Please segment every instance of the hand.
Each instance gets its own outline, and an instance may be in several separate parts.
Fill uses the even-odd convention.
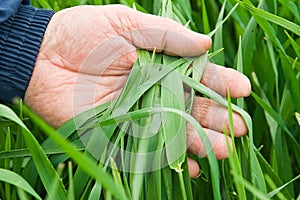
[[[124,6],[115,5],[107,6],[83,6],[66,9],[55,14],[48,25],[25,97],[24,101],[29,106],[51,125],[58,127],[74,116],[88,109],[115,99],[120,93],[127,79],[134,62],[137,58],[137,48],[151,50],[156,49],[157,52],[163,52],[170,55],[189,56],[196,56],[204,53],[211,47],[211,41],[209,37],[191,31],[171,20],[139,12]],[[222,132],[223,125],[228,126],[227,109],[205,98],[197,97],[193,108],[193,115],[205,129],[213,145],[217,158],[221,159],[227,157],[226,137]],[[212,64],[208,64],[203,75],[201,82],[217,92],[225,96],[228,89],[233,97],[240,97],[248,95],[251,89],[249,81],[245,76],[233,70]],[[198,134],[190,127],[187,136],[188,150],[192,153],[204,156],[205,152]],[[235,130],[236,136],[245,135],[247,130],[242,118],[238,114],[234,114]],[[189,159],[189,169],[191,177],[199,175],[199,167],[195,161]]]

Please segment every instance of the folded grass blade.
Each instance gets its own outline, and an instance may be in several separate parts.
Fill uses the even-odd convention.
[[[176,115],[172,113],[162,114],[162,122],[163,132],[166,148],[167,157],[169,165],[171,168],[178,172],[182,171],[181,166],[184,161],[186,146],[185,140],[186,136],[185,131],[186,133],[186,123],[181,117]],[[164,107],[169,106],[167,107],[175,108],[181,110],[185,110],[184,100],[183,85],[181,80],[181,76],[176,72],[172,72],[170,75],[161,80],[161,105]]]

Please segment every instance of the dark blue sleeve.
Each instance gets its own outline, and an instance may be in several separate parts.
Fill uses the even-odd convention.
[[[54,12],[50,10],[37,9],[29,5],[29,0],[0,0],[0,102],[11,103],[14,97],[24,98],[25,92],[28,86],[39,49],[47,26]]]
[[[7,20],[11,15],[15,13],[21,4],[22,0],[1,0],[0,3],[0,23],[1,23]]]

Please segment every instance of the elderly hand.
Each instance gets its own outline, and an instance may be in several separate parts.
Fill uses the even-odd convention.
[[[137,48],[151,50],[156,49],[157,52],[163,52],[170,55],[189,56],[197,56],[206,52],[211,47],[211,41],[209,37],[190,31],[183,26],[169,19],[142,13],[124,6],[116,5],[106,6],[81,6],[63,10],[55,14],[48,25],[25,97],[25,103],[29,106],[51,125],[58,127],[74,116],[88,109],[115,99],[120,93],[137,58]],[[192,114],[199,122],[203,126],[213,146],[214,151],[218,159],[222,159],[228,157],[226,142],[226,138],[231,139],[222,134],[223,126],[228,127],[227,109],[206,98],[196,97]],[[226,97],[226,91],[230,91],[231,96],[236,98],[249,95],[251,88],[249,81],[245,76],[234,70],[208,63],[204,72],[201,82],[220,94]],[[202,156],[206,155],[199,136],[193,128],[188,128],[187,141],[189,152]],[[247,129],[243,120],[240,115],[234,113],[235,136],[240,136],[247,133]],[[199,165],[189,158],[189,171],[191,177],[196,177],[199,173]]]

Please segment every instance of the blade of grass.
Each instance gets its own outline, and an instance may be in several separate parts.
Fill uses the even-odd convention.
[[[192,14],[191,2],[188,0],[178,0],[173,2],[174,6],[176,6],[176,8],[180,9],[180,12],[179,13],[183,15],[187,20],[191,22],[192,27],[194,27],[195,26],[193,21]],[[184,24],[186,23],[181,23]]]
[[[283,185],[278,188],[277,188],[272,191],[268,193],[268,195],[270,198],[274,198],[272,197],[274,196],[284,188],[288,186],[286,185],[288,185],[293,182],[300,178],[300,175],[297,176]]]
[[[293,145],[292,145],[296,150],[298,152],[300,151],[300,147],[299,144],[292,134],[286,126],[284,122],[278,114],[266,103],[256,94],[253,92],[252,91],[251,96],[253,96],[256,101],[265,111],[269,113],[269,114],[277,123],[287,134],[291,140]],[[300,156],[297,154],[295,154],[295,156],[298,163],[300,160]]]
[[[47,193],[46,200],[56,200],[56,194],[58,190],[57,181],[58,180],[53,179],[52,184],[52,186],[48,192],[47,190]],[[63,163],[61,163],[57,166],[57,170],[56,170],[59,177],[61,177],[64,169],[65,168],[65,164]]]
[[[0,169],[0,180],[15,186],[25,191],[29,194],[38,199],[42,199],[28,183],[19,175],[9,170],[4,169]]]
[[[145,195],[145,191],[147,174],[148,171],[151,174],[153,170],[161,169],[161,166],[156,166],[157,164],[160,165],[158,160],[154,160],[155,155],[153,152],[159,152],[161,148],[159,144],[160,137],[158,132],[160,128],[161,122],[160,115],[155,116],[149,117],[135,121],[131,124],[130,135],[134,136],[132,139],[132,143],[130,163],[132,167],[133,171],[130,171],[130,179],[132,198],[135,199],[141,199]],[[149,90],[145,92],[141,98],[135,105],[131,110],[138,110],[145,107],[152,107],[157,105],[160,103],[158,99],[159,86],[156,82]],[[140,52],[141,56],[139,57],[139,61],[142,66],[145,63],[151,63],[151,66],[143,68],[143,71],[146,79],[151,77],[153,73],[158,73],[160,69],[161,61],[160,55],[156,60],[155,51],[151,57],[148,52],[144,51],[145,52]],[[155,180],[158,182],[159,180]],[[161,183],[157,183],[158,185]]]
[[[133,0],[120,0],[120,2],[121,4],[126,5],[130,7],[136,6],[134,7],[139,11],[146,13],[148,13],[148,11],[143,7],[135,1]]]
[[[146,179],[146,188],[147,186],[146,192],[149,199],[154,199],[161,200],[162,198],[163,185],[162,182],[162,169],[160,169],[154,171],[149,174],[148,175]],[[157,191],[158,192],[153,192],[153,191]]]
[[[167,114],[162,116],[163,126],[163,132],[164,138],[166,145],[166,149],[167,157],[170,168],[171,168],[178,172],[182,172],[181,166],[184,161],[186,148],[185,137],[186,126],[185,123],[181,117],[176,115],[172,113]],[[185,110],[183,85],[179,73],[173,72],[168,76],[161,80],[161,104],[163,107],[167,106],[181,110]]]
[[[129,120],[137,119],[142,117],[146,117],[155,114],[163,112],[170,112],[175,113],[179,115],[188,121],[191,125],[195,127],[196,131],[199,133],[200,137],[202,140],[207,153],[207,156],[210,163],[211,172],[213,189],[215,191],[213,196],[219,199],[220,197],[219,177],[219,173],[218,164],[215,156],[210,143],[204,131],[197,121],[192,117],[188,114],[181,110],[179,110],[171,108],[164,108],[154,107],[152,108],[145,108],[138,111],[131,112],[123,115],[115,116],[99,122],[99,125],[102,126],[109,125],[109,124],[118,122],[119,123]]]
[[[21,174],[22,166],[24,165],[22,165],[24,160],[23,156],[19,157],[15,157],[15,155],[10,157],[13,158],[13,171],[19,174]],[[24,142],[22,135],[22,131],[20,127],[18,127],[17,130],[16,134],[17,134],[16,138],[15,147],[14,149],[19,149],[24,148],[25,145]],[[21,118],[20,118],[21,120],[23,119]],[[1,160],[1,155],[0,157]],[[0,153],[1,154],[1,151]]]
[[[73,176],[72,167],[73,169],[72,164],[72,163],[70,160],[68,163],[68,170],[69,180],[68,185],[69,183],[68,194],[68,200],[75,200],[74,184]]]
[[[242,36],[242,42],[241,40],[242,48],[242,59],[243,65],[244,70],[243,70],[246,75],[249,75],[252,70],[252,60],[255,52],[257,37],[257,24],[253,16],[251,19],[250,19],[243,35]]]
[[[29,157],[32,155],[29,148],[25,148],[27,149],[19,149],[3,151],[0,152],[0,159],[11,158],[16,158]],[[58,147],[48,147],[46,148],[42,148],[42,149],[46,155],[50,155],[63,154],[66,152],[64,151]],[[79,151],[81,151],[85,149],[86,148],[82,145],[74,145],[75,148]],[[19,164],[18,164],[18,166],[23,166]],[[16,166],[15,164],[14,166]]]
[[[168,166],[162,169],[162,171],[163,185],[163,189],[166,191],[162,194],[164,195],[166,195],[161,198],[171,200],[175,199],[173,197],[173,189],[172,176],[172,172]]]
[[[261,154],[260,152],[256,151],[256,154],[259,161],[261,167],[264,173],[264,174],[268,174],[268,175],[277,186],[282,185],[284,185],[283,184],[277,172],[271,166]],[[292,198],[289,192],[288,192],[285,187],[282,192],[286,198],[287,197],[288,199],[292,199]]]
[[[182,171],[184,183],[187,199],[194,199],[193,194],[192,183],[192,179],[190,177],[188,166],[188,159],[186,155],[186,157],[182,167],[183,171],[183,173]]]
[[[44,8],[46,9],[50,9],[53,10],[53,9],[50,5],[46,0],[37,0],[40,5]]]
[[[186,192],[185,188],[183,174],[181,170],[180,172],[178,172],[179,179],[181,191],[181,194],[183,200],[187,200]],[[178,198],[180,195],[176,195]]]
[[[271,189],[276,189],[277,187],[274,183],[272,179],[266,174],[265,177],[266,181]],[[276,195],[278,198],[279,199],[284,200],[288,200],[287,196],[286,198],[279,190],[278,194],[277,192]]]
[[[29,147],[36,167],[39,173],[41,179],[47,191],[49,191],[52,187],[52,182],[55,178],[56,181],[57,179],[58,191],[56,194],[57,199],[65,198],[66,196],[66,192],[62,183],[55,170],[46,156],[42,150],[41,146],[39,145],[37,141],[32,134],[24,124],[17,116],[12,110],[5,106],[0,104],[0,116],[2,116],[9,119],[9,120],[13,121],[21,127],[23,131],[25,143]]]
[[[111,162],[112,172],[114,180],[114,181],[118,186],[119,187],[120,187],[123,194],[122,195],[122,196],[126,196],[122,181],[120,174],[119,174],[117,166],[113,159],[111,157]]]
[[[183,59],[179,59],[167,66],[158,73],[153,74],[153,75],[150,79],[146,81],[137,88],[132,89],[132,84],[135,84],[133,83],[129,83],[127,87],[126,86],[118,99],[114,105],[112,106],[111,111],[113,108],[114,112],[113,115],[116,114],[124,113],[129,110],[140,97],[150,88],[161,79],[174,70],[179,66],[185,62],[185,60]],[[133,78],[132,79],[133,80],[137,80],[139,75],[137,74],[136,76],[137,78]],[[123,107],[119,105],[119,102],[122,102]],[[142,67],[139,67],[138,71],[140,71]],[[135,74],[131,75],[135,77]],[[128,80],[132,78],[129,77],[129,79]]]
[[[287,55],[282,45],[279,40],[276,36],[276,32],[274,29],[266,19],[265,16],[258,15],[254,10],[252,13],[256,20],[260,25],[265,32],[279,49],[280,49],[280,56],[283,70],[285,78],[291,91],[291,93],[294,99],[297,99],[298,96],[300,96],[299,90],[299,86],[297,81],[295,78],[295,74],[291,68]],[[257,9],[252,5],[250,1],[246,0],[248,7],[253,7],[258,12],[263,11],[259,9]],[[295,101],[296,108],[300,110],[300,103],[299,101]],[[300,27],[295,27],[299,29],[296,30],[300,30]],[[239,3],[241,2],[240,0]]]
[[[243,73],[243,58],[242,45],[242,41],[240,36],[239,40],[239,44],[237,56],[237,68],[236,66],[237,71],[240,71],[238,72]],[[237,106],[241,108],[244,108],[245,106],[244,98],[242,97],[243,98],[238,98],[237,101]]]
[[[204,33],[207,34],[209,33],[211,29],[210,30],[210,26],[208,16],[208,12],[207,12],[205,0],[202,0],[202,22],[204,30]]]
[[[213,52],[214,51],[224,48],[223,47],[223,26],[222,22],[225,10],[226,4],[227,1],[225,0],[223,3],[222,7],[220,11],[216,25],[216,28],[219,27],[216,32],[214,36]],[[216,55],[213,59],[214,63],[221,65],[225,65],[225,56],[224,51],[221,51],[220,53]]]
[[[232,145],[233,151],[231,152],[229,144],[228,145],[229,159],[230,167],[232,171],[232,173],[236,175],[235,177],[237,176],[242,177],[242,174],[241,165],[239,161],[236,149],[235,143],[234,128],[231,103],[230,92],[228,89],[228,94],[227,99],[228,105],[227,110],[228,108],[228,118],[229,122],[230,134],[232,141]],[[234,178],[234,182],[237,189],[237,194],[239,199],[246,199],[246,194],[243,183],[238,181],[235,179]],[[225,133],[228,131],[224,130]]]
[[[144,118],[149,120],[148,122],[141,119],[142,124],[139,125],[147,124],[145,126],[149,126],[148,131],[150,130],[151,137],[147,138],[149,141],[149,146],[147,151],[151,153],[156,151],[155,155],[151,157],[150,164],[153,168],[150,172],[146,174],[145,178],[144,183],[147,189],[145,189],[145,196],[148,196],[149,199],[162,199],[162,195],[165,191],[162,188],[162,174],[161,169],[163,166],[162,158],[164,158],[163,153],[163,144],[164,146],[163,136],[161,128],[161,117],[159,113],[158,115],[154,115],[150,118]],[[151,107],[156,106],[160,104],[160,88],[159,84],[157,84],[149,90],[143,97],[141,101],[141,107]],[[153,53],[151,61],[157,64],[161,64],[162,60],[162,56]],[[159,71],[160,69],[159,65],[150,71]],[[158,191],[154,193],[152,191]]]
[[[21,189],[17,188],[17,194],[19,199],[22,200],[29,200],[29,198],[25,191]]]
[[[277,132],[277,134],[274,145],[276,146],[275,149],[275,155],[277,159],[277,172],[283,182],[285,182],[293,178],[292,166],[291,165],[287,166],[286,167],[286,163],[291,163],[291,161],[289,155],[289,148],[291,144],[288,144],[287,140],[287,136],[282,130],[278,129]],[[288,185],[287,188],[292,197],[293,195],[294,197],[294,190],[293,185]]]
[[[279,106],[279,100],[280,102],[279,94],[280,96],[279,91],[279,78],[276,59],[275,60],[275,55],[273,45],[270,40],[268,36],[266,36],[267,40],[267,45],[269,53],[271,60],[273,72],[275,76],[274,78],[275,80],[275,92],[276,98],[277,102],[276,100],[276,105]]]
[[[89,197],[88,195],[88,200],[93,200],[100,199],[100,198],[102,191],[102,186],[98,183],[96,182],[93,187],[91,191],[90,192]]]
[[[274,23],[285,28],[300,36],[300,26],[288,20],[276,15],[272,14],[260,9],[254,7],[249,0],[245,1],[236,0],[239,5],[240,5],[247,10],[254,16],[258,16],[264,19]]]
[[[227,107],[227,101],[223,99],[220,95],[217,94],[213,91],[208,88],[207,88],[200,83],[196,82],[192,79],[187,77],[183,77],[183,81],[188,85],[193,88],[197,91],[209,97],[213,100],[226,107]],[[253,136],[252,125],[252,121],[248,113],[245,112],[245,111],[238,107],[234,105],[232,105],[232,109],[236,112],[240,114],[243,118],[247,126],[249,134],[250,142],[250,144],[253,144]],[[250,154],[251,166],[252,170],[251,172],[252,182],[254,183],[258,183],[254,180],[260,180],[264,179],[260,177],[263,177],[261,173],[260,172],[258,178],[256,178],[256,172],[255,170],[259,169],[259,166],[256,158],[254,154],[254,149],[253,145],[250,145],[250,151],[249,149]],[[261,185],[262,189],[264,189],[263,185]]]
[[[295,107],[296,110],[300,110],[300,87],[299,80],[298,80],[294,71],[291,64],[285,56],[283,52],[279,52],[280,60],[281,58],[281,63],[284,74],[285,79],[287,83],[286,84],[286,85],[290,91],[293,101],[293,103]]]
[[[162,0],[162,5],[161,10],[162,8],[161,16],[171,19],[173,19],[173,17],[172,4],[171,0]]]
[[[270,130],[270,134],[272,138],[273,142],[274,143],[275,143],[276,133],[278,125],[278,124],[269,113],[265,110],[264,109],[265,117],[266,119]],[[269,106],[271,107],[271,104],[268,98],[262,88],[255,73],[253,71],[252,76],[253,84],[256,85],[259,91],[261,96],[262,96],[262,100]]]
[[[8,127],[7,130],[5,142],[5,149],[6,151],[11,149],[11,138],[10,127]],[[9,183],[5,183],[5,189],[6,199],[9,200],[11,199],[11,187]],[[4,161],[4,168],[8,170],[10,170],[10,159],[8,158],[7,157]]]
[[[297,112],[295,112],[295,116],[297,121],[300,127],[300,114]]]
[[[191,29],[195,28],[195,25],[189,20],[188,22],[187,20],[180,12],[176,6],[176,5],[173,4],[172,10],[173,12],[173,18],[176,18],[176,22],[177,21],[182,24],[186,26],[184,27],[188,27],[190,30],[190,26],[194,27]]]
[[[259,105],[264,108],[264,110],[268,112],[274,120],[278,123],[289,136],[291,139],[296,145],[297,146],[299,146],[298,142],[295,139],[290,131],[289,131],[284,122],[278,114],[266,103],[256,94],[253,91],[251,94]]]
[[[213,29],[210,33],[206,34],[210,37],[212,37],[218,30],[219,29],[223,26],[223,25],[230,17],[234,12],[238,6],[238,4],[236,4],[236,5],[232,7],[232,8],[227,15],[222,21],[222,22],[217,25],[219,26],[216,26],[214,30]]]
[[[244,12],[244,10],[240,8],[236,8],[238,9],[233,13],[232,12],[232,17],[234,20],[236,25],[240,27],[244,30],[249,22],[250,16],[247,12]],[[228,11],[232,9],[237,4],[235,0],[227,0],[227,4],[226,9]],[[222,4],[224,1],[225,0],[221,0]]]
[[[238,175],[233,173],[236,179],[244,185],[244,187],[248,189],[253,195],[253,196],[258,198],[262,200],[270,200],[270,199],[267,194],[264,193],[260,190],[255,187],[250,183],[242,177]]]
[[[76,116],[68,121],[59,128],[58,127],[57,131],[60,135],[66,139],[68,138],[75,132],[82,127],[86,125],[87,122],[91,123],[94,119],[95,121],[95,116],[104,112],[111,104],[110,102],[105,104],[104,104],[93,109],[88,110]],[[43,148],[52,147],[56,147],[58,146],[54,141],[49,138],[48,138],[43,142],[42,146]]]
[[[104,188],[105,188],[109,191],[116,197],[121,199],[125,199],[127,198],[123,196],[120,190],[121,189],[116,186],[111,177],[108,173],[104,172],[102,168],[100,167],[90,158],[77,151],[70,143],[65,140],[64,139],[61,135],[57,134],[55,130],[40,119],[37,115],[32,112],[25,106],[24,107],[24,112],[34,121],[41,126],[42,129],[58,144],[59,144],[62,149],[66,151],[69,155],[78,165],[83,170],[97,181],[102,184]]]
[[[198,82],[197,82],[191,78],[183,76],[182,75],[182,79],[184,83],[185,83],[196,90],[197,91],[206,96],[211,98],[213,100],[225,107],[227,107],[227,101],[222,97],[218,94],[212,90],[208,88],[202,84]],[[248,113],[247,113],[243,110],[235,105],[232,105],[232,110],[240,114],[244,119],[246,124],[250,134],[251,132],[252,134],[252,122],[251,118]]]
[[[192,68],[192,78],[197,81],[200,82],[202,76],[205,68],[208,61],[208,53],[205,54],[195,59],[193,63],[191,63],[192,65],[191,70]],[[192,111],[193,104],[195,95],[195,91],[192,87],[190,93],[186,101],[186,109],[188,113],[191,113]],[[191,66],[190,64],[187,66]],[[185,71],[187,71],[186,69]],[[189,76],[188,74],[187,76]]]
[[[292,46],[295,51],[298,58],[300,58],[300,46],[291,36],[286,30],[285,33],[287,35],[289,40],[292,45]]]
[[[133,170],[130,174],[131,189],[132,199],[136,200],[142,198],[143,190],[143,183],[145,180],[145,174],[147,171],[147,167],[149,163],[150,160],[152,160],[148,154],[147,151],[149,147],[149,141],[146,139],[141,138],[137,138],[134,142],[136,144],[136,148],[133,147],[132,151],[134,155],[135,156],[131,155],[131,165]],[[136,130],[140,130],[144,135],[146,133],[150,130],[146,127],[135,127],[137,128],[133,128],[131,134],[134,134],[133,135],[137,133]]]

